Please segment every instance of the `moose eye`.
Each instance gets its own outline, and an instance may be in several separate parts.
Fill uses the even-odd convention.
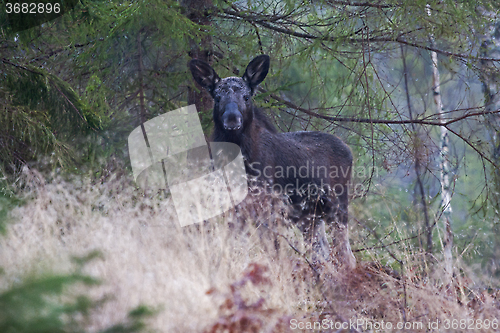
[[[244,96],[245,101],[247,101],[251,98],[247,95]]]

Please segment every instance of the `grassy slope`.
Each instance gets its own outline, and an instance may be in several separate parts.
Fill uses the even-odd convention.
[[[0,243],[0,266],[6,271],[0,282],[0,290],[5,290],[27,274],[34,275],[49,271],[70,272],[72,256],[82,256],[98,248],[104,257],[85,266],[85,272],[104,281],[102,285],[91,289],[88,295],[97,299],[107,295],[111,299],[93,313],[87,329],[94,332],[124,319],[130,309],[144,303],[160,310],[148,324],[158,332],[250,332],[290,332],[290,320],[295,319],[304,323],[326,319],[336,323],[358,320],[362,323],[392,322],[395,328],[398,322],[422,322],[424,328],[405,331],[424,331],[429,322],[439,320],[442,329],[446,319],[500,319],[498,300],[489,294],[462,288],[457,295],[445,289],[434,276],[425,277],[418,256],[407,249],[403,256],[407,261],[405,277],[381,267],[375,262],[361,262],[353,273],[336,272],[330,267],[314,267],[321,274],[319,278],[303,258],[283,241],[278,254],[273,248],[272,237],[262,237],[263,233],[249,225],[237,231],[229,216],[210,223],[181,228],[177,225],[171,198],[149,198],[133,190],[132,183],[122,178],[92,185],[83,180],[59,181],[45,184],[35,172],[27,176],[28,192],[32,198],[27,204],[12,211],[13,223],[8,226],[7,235]],[[242,210],[243,219],[266,220],[279,218],[279,210],[266,207],[251,217]],[[279,229],[302,252],[294,230]],[[471,282],[464,278],[456,281],[463,286]],[[457,327],[456,332],[467,331]],[[359,332],[367,326],[359,326]]]

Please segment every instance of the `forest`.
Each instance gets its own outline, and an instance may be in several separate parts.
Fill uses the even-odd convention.
[[[500,3],[496,0],[179,0],[39,0],[36,5],[3,0],[0,20],[0,332],[230,332],[499,332],[500,318]],[[194,104],[206,140],[213,132],[213,97],[193,80],[188,64],[194,58],[210,64],[220,77],[243,76],[250,61],[262,53],[270,57],[269,73],[251,98],[280,132],[317,131],[336,135],[350,147],[354,159],[349,201],[349,236],[357,267],[351,271],[313,264],[300,231],[287,219],[282,198],[276,197],[187,226],[180,226],[170,189],[143,188],[134,177],[129,135],[169,112]],[[331,231],[328,225],[326,232],[331,243]]]

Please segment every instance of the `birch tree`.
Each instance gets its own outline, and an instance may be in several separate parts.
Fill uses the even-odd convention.
[[[451,204],[450,173],[450,168],[448,159],[449,151],[449,138],[448,129],[444,126],[440,126],[440,147],[439,162],[440,172],[441,194],[442,220],[442,233],[443,231],[442,241],[444,260],[444,282],[450,285],[453,275],[453,257],[452,253],[453,245],[453,236],[451,216],[452,211]],[[440,76],[438,66],[438,60],[437,53],[433,51],[431,53],[432,64],[433,82],[432,87],[436,111],[439,116],[439,120],[443,123],[445,123],[443,106],[440,88]]]
[[[449,177],[450,168],[448,159],[449,151],[449,138],[448,129],[444,126],[445,122],[441,90],[440,75],[438,65],[438,57],[437,52],[431,50],[432,82],[432,89],[436,111],[439,121],[444,125],[439,127],[440,131],[440,144],[439,161],[441,192],[442,224],[442,229],[443,235],[441,239],[443,251],[444,267],[444,275],[443,279],[445,284],[451,287],[453,275],[453,235],[451,219],[452,208],[451,207],[450,176]],[[435,48],[436,44],[432,33],[430,39],[431,48]],[[428,4],[426,7],[428,15],[431,16],[430,6]]]

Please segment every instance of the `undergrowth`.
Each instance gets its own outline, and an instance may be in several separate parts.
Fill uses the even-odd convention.
[[[480,322],[482,332],[498,331],[492,321],[500,317],[499,292],[492,288],[481,290],[466,266],[461,268],[461,273],[452,284],[446,285],[439,279],[439,266],[429,265],[417,250],[403,243],[398,257],[406,259],[400,270],[381,265],[375,250],[361,258],[355,271],[347,271],[312,262],[305,253],[300,233],[286,221],[280,201],[261,202],[203,223],[180,228],[171,197],[164,193],[147,193],[137,189],[127,177],[111,176],[100,182],[80,177],[70,180],[55,179],[47,183],[36,171],[25,170],[20,198],[26,203],[10,210],[6,233],[0,240],[0,266],[3,270],[0,280],[0,309],[0,332],[133,332],[145,329],[158,332],[240,333],[245,332],[443,332],[477,332]],[[54,326],[32,325],[38,318],[49,318]],[[100,253],[91,260],[78,258],[88,258],[89,253]],[[16,329],[4,330],[5,322]]]

